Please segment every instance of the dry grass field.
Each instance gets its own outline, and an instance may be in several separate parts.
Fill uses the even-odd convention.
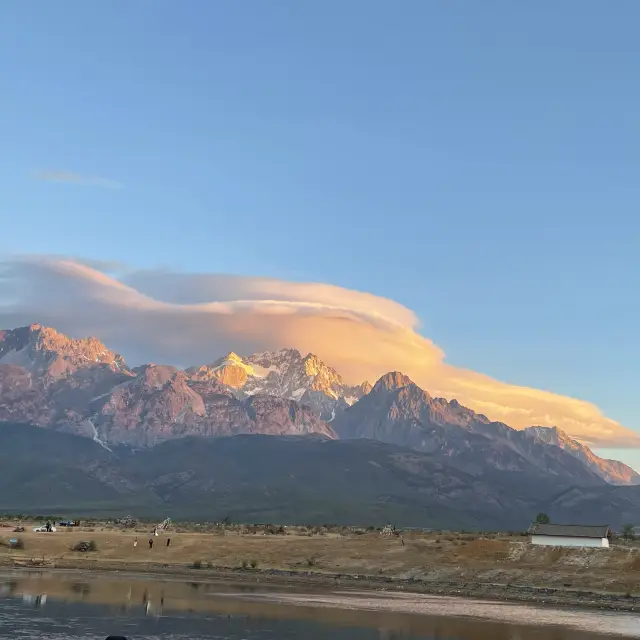
[[[637,544],[620,542],[609,549],[574,549],[531,546],[525,537],[494,534],[479,534],[406,532],[401,536],[383,536],[378,532],[328,532],[322,529],[310,530],[300,527],[287,528],[279,534],[266,533],[262,528],[220,527],[201,532],[175,527],[157,537],[150,535],[149,528],[126,530],[98,523],[90,527],[59,529],[54,533],[36,533],[31,530],[37,523],[25,523],[25,533],[13,533],[10,527],[0,528],[0,566],[43,566],[61,568],[120,570],[174,573],[205,576],[231,569],[241,575],[273,570],[379,579],[389,578],[435,584],[475,584],[550,587],[562,589],[580,589],[630,595],[640,593],[640,549]],[[72,550],[79,541],[94,541],[96,550],[84,553]],[[8,539],[18,536],[25,546],[21,549],[9,549]],[[149,549],[148,539],[153,539],[154,547]],[[172,544],[165,546],[169,536]]]

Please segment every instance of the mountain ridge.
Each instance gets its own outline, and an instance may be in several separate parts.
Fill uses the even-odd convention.
[[[598,473],[604,479],[611,484],[630,485],[640,485],[640,475],[627,465],[615,460],[601,458],[595,454],[586,446],[574,439],[557,427],[530,426],[523,430],[525,434],[543,443],[559,447],[584,462]]]
[[[393,371],[378,380],[369,394],[340,414],[332,424],[337,434],[342,438],[371,439],[410,448],[427,453],[444,455],[454,460],[460,468],[482,472],[482,463],[489,462],[493,468],[504,471],[534,471],[563,477],[567,476],[586,484],[596,484],[602,479],[579,460],[568,456],[559,448],[542,445],[518,431],[502,423],[492,422],[456,402],[435,398],[419,387],[409,377]]]
[[[181,369],[168,365],[146,364],[130,369],[122,357],[109,349],[96,338],[73,339],[40,324],[0,332],[0,420],[18,420],[88,437],[109,448],[121,444],[136,447],[152,447],[165,440],[191,436],[228,436],[241,434],[312,435],[327,438],[367,438],[454,459],[458,468],[479,476],[491,468],[506,471],[534,470],[557,477],[571,476],[576,482],[591,484],[602,480],[616,484],[640,483],[640,475],[622,463],[600,459],[589,449],[553,427],[533,427],[519,431],[472,411],[456,401],[433,397],[401,372],[393,371],[383,375],[373,384],[347,385],[338,373],[313,354],[303,355],[294,348],[263,352],[244,357],[232,351],[210,364]]]

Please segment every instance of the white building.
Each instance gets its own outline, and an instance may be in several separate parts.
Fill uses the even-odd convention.
[[[562,525],[533,523],[529,529],[530,539],[532,544],[551,546],[580,547],[609,547],[612,534],[609,525]]]

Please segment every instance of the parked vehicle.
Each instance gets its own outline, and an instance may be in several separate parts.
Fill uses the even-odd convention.
[[[55,526],[50,526],[49,528],[45,525],[43,525],[38,527],[33,528],[34,533],[35,532],[53,532],[57,531]]]

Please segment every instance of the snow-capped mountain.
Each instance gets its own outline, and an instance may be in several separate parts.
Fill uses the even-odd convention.
[[[338,373],[311,353],[304,356],[292,348],[242,357],[233,352],[209,365],[182,370],[172,366],[148,364],[133,368],[96,338],[74,339],[37,324],[0,332],[0,422],[29,424],[91,438],[105,449],[118,444],[143,449],[170,440],[188,437],[213,438],[243,434],[374,440],[403,448],[416,450],[476,477],[497,471],[528,474],[541,479],[558,478],[583,486],[607,482],[620,485],[639,484],[640,476],[621,462],[599,459],[591,450],[555,428],[535,427],[520,431],[482,416],[452,400],[432,397],[400,372],[386,373],[371,390],[369,385],[348,386]]]
[[[208,365],[187,369],[186,373],[194,380],[209,380],[214,378],[233,389],[238,398],[261,394],[273,395],[298,402],[309,406],[325,420],[330,421],[335,417],[336,412],[351,405],[371,390],[371,386],[368,382],[355,386],[347,385],[336,371],[311,353],[303,357],[296,349],[284,349],[279,351],[258,353],[244,358],[232,352]]]

